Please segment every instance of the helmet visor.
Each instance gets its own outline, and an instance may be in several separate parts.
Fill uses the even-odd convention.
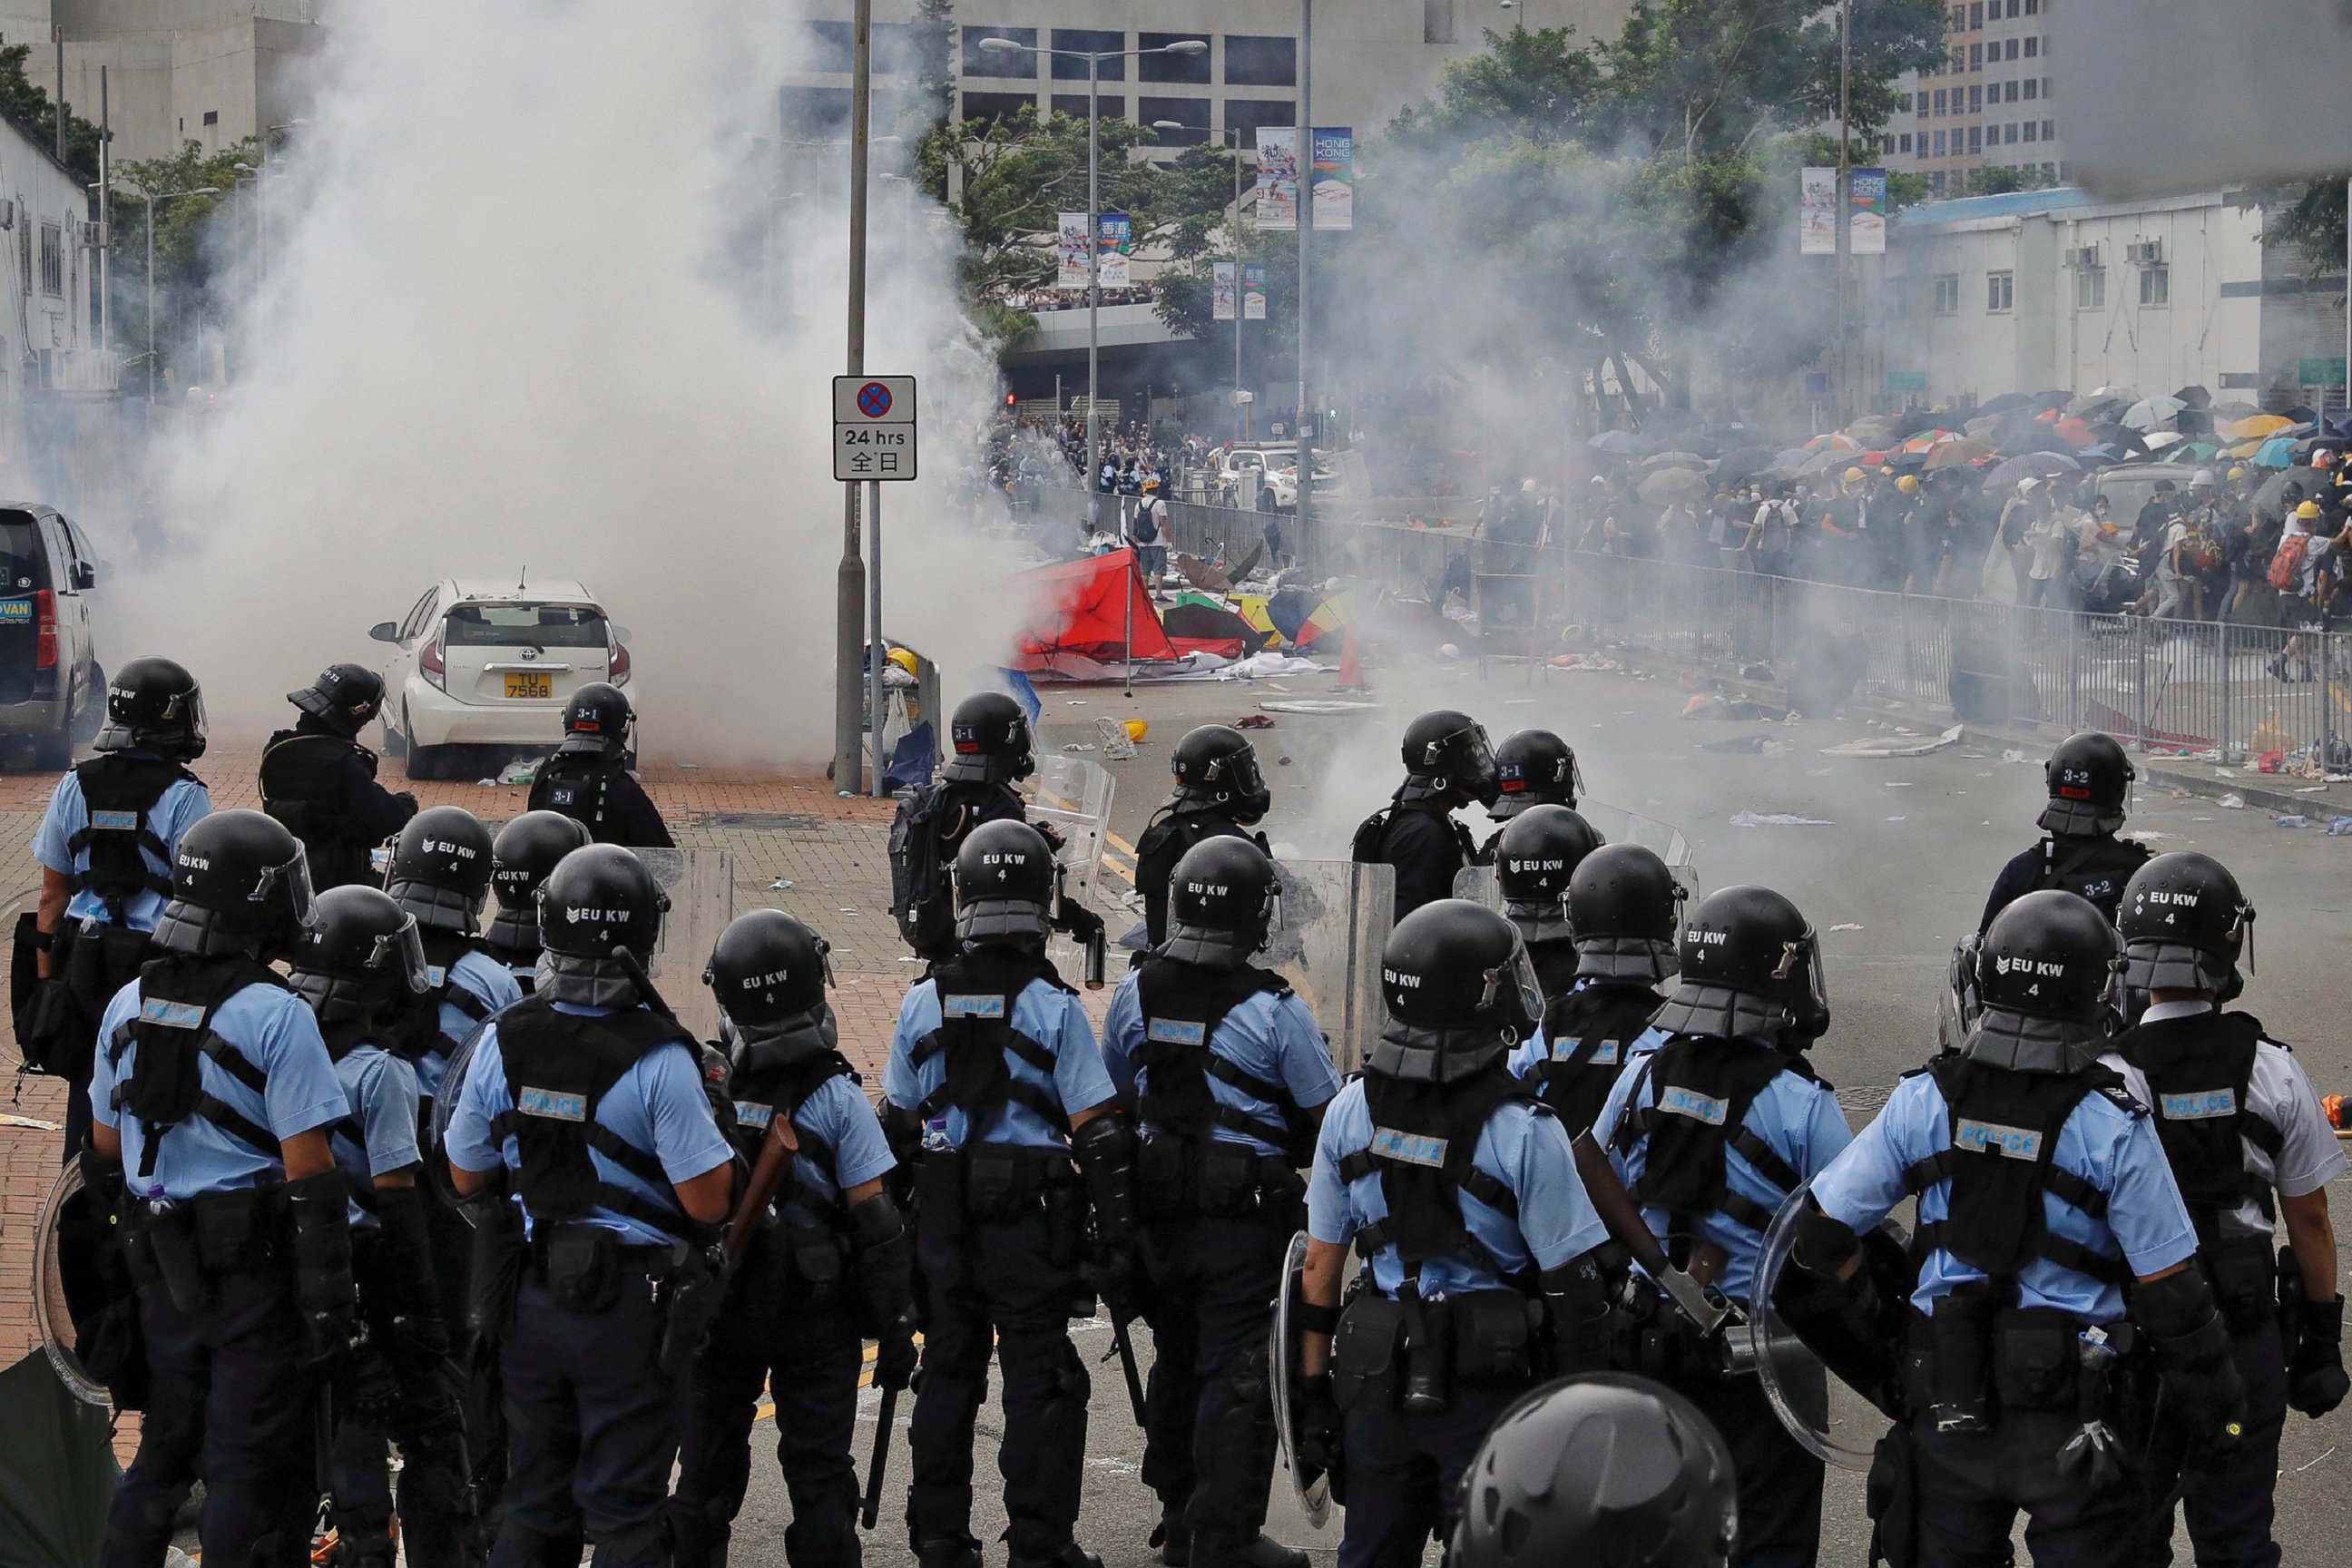
[[[298,929],[311,929],[318,921],[313,888],[303,847],[298,841],[292,858],[285,863],[263,868],[247,900],[257,905],[278,904]]]
[[[175,700],[174,708],[183,717],[184,731],[189,740],[200,746],[206,741],[208,732],[207,720],[200,686],[192,686],[189,691]]]
[[[370,969],[395,976],[410,994],[422,995],[431,987],[430,974],[417,922],[413,915],[406,915],[399,930],[378,938],[369,962]]]
[[[1221,791],[1238,798],[1254,797],[1265,792],[1265,780],[1253,747],[1245,743],[1241,748],[1212,765],[1211,782]]]
[[[1472,797],[1491,805],[1500,795],[1498,765],[1490,742],[1485,729],[1475,725],[1454,737],[1453,745],[1461,759],[1452,782]]]
[[[1510,958],[1500,967],[1486,972],[1486,986],[1479,1011],[1486,1016],[1511,1029],[1517,1039],[1528,1038],[1543,1013],[1542,992],[1524,940],[1515,943]]]

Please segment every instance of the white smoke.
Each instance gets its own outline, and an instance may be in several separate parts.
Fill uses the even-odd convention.
[[[110,653],[168,652],[194,668],[231,727],[281,718],[280,695],[332,659],[379,660],[367,626],[401,617],[433,580],[452,575],[583,579],[631,633],[647,755],[809,765],[830,754],[833,616],[843,491],[830,478],[830,378],[844,368],[846,153],[777,142],[777,87],[796,45],[797,13],[751,0],[403,1],[339,9],[316,108],[271,162],[268,269],[243,328],[239,375],[166,462],[163,493],[170,541],[115,584]],[[867,370],[922,376],[925,479],[885,487],[887,628],[941,661],[952,690],[999,658],[1010,620],[986,612],[1002,556],[946,510],[948,485],[995,403],[995,371],[954,310],[953,236],[877,178]],[[801,316],[778,329],[761,305],[763,221]]]

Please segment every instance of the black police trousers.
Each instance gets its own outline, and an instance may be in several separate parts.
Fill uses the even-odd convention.
[[[2003,1412],[1985,1431],[1939,1434],[1926,1413],[1914,1417],[1918,1523],[1918,1568],[2001,1568],[2011,1562],[2011,1532],[2018,1511],[2028,1515],[2023,1537],[2035,1568],[2123,1568],[2132,1561],[2139,1529],[2140,1498],[2129,1480],[2095,1491],[2081,1476],[2061,1473],[2057,1454],[2081,1426],[2079,1416],[2063,1410]]]
[[[581,1532],[595,1542],[594,1568],[663,1568],[670,1560],[666,1505],[684,1398],[656,1364],[664,1321],[642,1265],[623,1276],[613,1305],[593,1314],[560,1306],[535,1270],[525,1277],[499,1357],[510,1455],[503,1513],[490,1561],[493,1568],[571,1568],[578,1563]]]
[[[1232,1553],[1254,1542],[1265,1524],[1276,1446],[1268,1345],[1273,1309],[1295,1214],[1155,1222],[1149,1227],[1152,1269],[1143,1314],[1151,1330],[1155,1356],[1146,1395],[1146,1445],[1141,1476],[1169,1510],[1181,1513],[1192,1537],[1192,1562],[1202,1568],[1218,1568]]]
[[[909,1535],[914,1542],[970,1536],[975,1426],[986,1394],[992,1333],[1003,1382],[1003,1434],[998,1457],[1013,1552],[1023,1557],[1047,1557],[1071,1542],[1079,1505],[1091,1379],[1067,1332],[1068,1311],[1080,1289],[1073,1262],[1057,1262],[1043,1210],[1003,1222],[934,1215],[927,1205],[918,1220],[917,1258],[928,1300],[920,1373],[909,1430],[912,1476],[908,1510]]]
[[[1710,1380],[1691,1378],[1677,1385],[1709,1418],[1725,1439],[1732,1458],[1737,1482],[1739,1531],[1734,1560],[1745,1568],[1810,1568],[1818,1560],[1825,1466],[1787,1434],[1754,1376],[1732,1376]]]
[[[137,1454],[109,1504],[103,1568],[151,1568],[163,1562],[173,1533],[173,1515],[199,1474],[206,1483],[199,1535],[205,1562],[288,1568],[308,1563],[311,1510],[303,1498],[312,1480],[311,1379],[298,1364],[302,1334],[288,1273],[277,1266],[211,1276],[211,1304],[197,1313],[179,1310],[161,1280],[142,1286],[138,1294],[152,1384]]]
[[[2242,1439],[2226,1453],[2189,1456],[2187,1434],[2173,1421],[2160,1418],[2153,1434],[2143,1490],[2147,1502],[2144,1547],[2136,1561],[2145,1568],[2164,1568],[2171,1563],[2172,1500],[2177,1494],[2200,1568],[2277,1568],[2283,1554],[2273,1535],[2278,1453],[2287,1409],[2287,1385],[2284,1349],[2274,1320],[2253,1332],[2233,1336],[2233,1352],[2247,1392],[2248,1415]]]
[[[338,1568],[390,1568],[394,1560],[391,1532],[395,1500],[387,1463],[387,1441],[397,1445],[402,1458],[397,1503],[400,1550],[408,1568],[466,1568],[478,1560],[478,1542],[467,1500],[467,1453],[461,1415],[454,1396],[436,1403],[410,1402],[391,1423],[380,1426],[353,1417],[339,1418],[332,1451],[332,1518],[339,1543]]]
[[[1431,1536],[1448,1546],[1461,1510],[1461,1479],[1500,1412],[1526,1391],[1518,1388],[1457,1388],[1447,1409],[1430,1415],[1408,1414],[1388,1405],[1349,1410],[1344,1420],[1345,1524],[1338,1553],[1339,1568],[1418,1568]]]
[[[773,1393],[777,1458],[789,1492],[793,1519],[784,1534],[785,1557],[793,1568],[856,1568],[862,1558],[855,1522],[862,1494],[852,1450],[864,1352],[845,1280],[838,1298],[824,1306],[812,1305],[804,1288],[782,1266],[756,1267],[775,1247],[762,1247],[731,1287],[729,1302],[698,1363],[671,1507],[677,1568],[718,1568],[727,1561],[731,1525],[743,1502],[751,1469],[751,1439],[757,1403],[763,1389]]]

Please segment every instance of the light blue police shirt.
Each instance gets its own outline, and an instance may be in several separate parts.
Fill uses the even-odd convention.
[[[795,1127],[830,1146],[831,1161],[822,1160],[805,1145],[794,1157],[793,1184],[784,1191],[781,1212],[796,1224],[819,1224],[829,1216],[813,1212],[806,1199],[812,1193],[829,1207],[844,1192],[887,1174],[897,1164],[877,1115],[852,1076],[837,1075],[824,1081],[806,1097],[793,1120]],[[772,1121],[776,1107],[737,1097],[733,1103],[739,1124],[762,1136]]]
[[[1067,1116],[1112,1100],[1115,1091],[1079,999],[1037,978],[1014,999],[1011,1026],[1054,1055],[1055,1065],[1051,1076],[1013,1052],[1004,1052],[1013,1078],[1055,1097]],[[936,1052],[919,1068],[912,1062],[913,1048],[941,1025],[942,1013],[937,981],[927,979],[910,988],[904,1001],[884,1074],[883,1089],[890,1104],[911,1111],[945,1083],[948,1053]],[[1008,1100],[980,1131],[979,1142],[1066,1151],[1067,1138],[1031,1108]],[[961,1148],[972,1131],[961,1108],[947,1108],[925,1135],[943,1134],[950,1148]]]
[[[597,1105],[593,1120],[631,1146],[655,1155],[673,1186],[703,1175],[732,1160],[732,1152],[712,1116],[695,1050],[682,1043],[652,1050],[625,1070]],[[485,1173],[502,1162],[509,1170],[520,1170],[519,1142],[510,1133],[493,1145],[492,1126],[511,1106],[495,1022],[490,1022],[471,1056],[443,1142],[447,1157],[460,1169]],[[678,1208],[675,1192],[656,1188],[593,1148],[588,1154],[597,1177],[671,1210]],[[599,1205],[584,1220],[617,1231],[625,1245],[667,1246],[677,1237]],[[582,1016],[601,1016],[612,1011],[558,1003],[557,1011]]]
[[[1254,1078],[1284,1085],[1298,1110],[1307,1111],[1334,1099],[1340,1081],[1311,1011],[1295,994],[1282,996],[1261,991],[1246,997],[1224,1015],[1208,1048]],[[1138,994],[1138,971],[1131,971],[1120,982],[1106,1018],[1101,1055],[1110,1079],[1121,1093],[1138,1093],[1139,1071],[1147,1081],[1150,1068],[1138,1068],[1133,1055],[1146,1044],[1146,1029]],[[1274,1126],[1283,1125],[1283,1114],[1276,1106],[1211,1074],[1206,1080],[1213,1101]],[[1244,1144],[1261,1155],[1278,1156],[1286,1152],[1261,1137],[1221,1123],[1212,1124],[1212,1140]]]
[[[1535,1035],[1514,1048],[1507,1063],[1514,1075],[1522,1079],[1533,1079],[1537,1066],[1558,1054],[1564,1058],[1577,1048],[1574,1039],[1554,1041],[1540,1025]],[[1665,1031],[1646,1024],[1640,1034],[1629,1042],[1617,1042],[1612,1054],[1610,1042],[1603,1041],[1589,1066],[1623,1066],[1659,1048],[1670,1037]],[[1578,979],[1567,994],[1576,994],[1598,984],[1615,984],[1585,977]],[[1634,985],[1625,989],[1642,989]]]
[[[522,1000],[521,989],[508,967],[483,952],[468,950],[449,966],[448,978],[452,984],[469,992],[494,1014]],[[416,1068],[421,1095],[428,1099],[436,1098],[447,1064],[448,1047],[430,1048],[419,1060]],[[440,1005],[437,1026],[443,1039],[461,1043],[477,1028],[477,1021],[455,1005],[445,1001]]]
[[[2108,1258],[2122,1257],[2137,1277],[2157,1275],[2194,1256],[2198,1239],[2151,1121],[2094,1091],[2080,1101],[2061,1128],[2053,1163],[2109,1195],[2105,1219],[2094,1219],[2051,1194],[2043,1194],[2045,1222],[2051,1233]],[[1933,1078],[1922,1072],[1902,1080],[1879,1115],[1812,1184],[1812,1197],[1824,1214],[1860,1232],[1874,1226],[1906,1195],[1902,1173],[1910,1166],[1950,1147],[1948,1107]],[[2126,1310],[2121,1290],[2037,1257],[2019,1271],[2019,1307],[2053,1307],[2094,1324],[2121,1318]],[[1925,1310],[1957,1285],[1985,1277],[1940,1248],[1923,1260],[1912,1302]],[[1948,1214],[1949,1182],[1937,1182],[1918,1199],[1921,1222],[1938,1222]]]
[[[73,836],[89,825],[89,809],[77,774],[69,771],[58,782],[33,840],[34,856],[42,866],[73,881],[89,868],[89,849],[87,845],[77,854],[67,847]],[[169,849],[174,851],[186,830],[213,809],[205,784],[187,780],[173,780],[148,816],[148,825]],[[155,891],[141,889],[125,900],[126,921],[134,930],[152,931],[166,900]],[[105,901],[92,891],[76,890],[66,908],[67,920],[109,921]],[[168,881],[173,874],[173,865],[142,847],[142,856],[150,870]]]
[[[1847,1147],[1853,1136],[1832,1091],[1793,1072],[1781,1072],[1752,1100],[1744,1123],[1802,1179],[1821,1170]],[[1622,1152],[1611,1145],[1618,1124],[1630,1110],[1646,1108],[1655,1101],[1654,1051],[1633,1058],[1622,1069],[1591,1131],[1596,1142],[1610,1149],[1612,1161],[1629,1188],[1640,1180],[1646,1167],[1646,1137]],[[1697,1236],[1719,1247],[1726,1257],[1713,1281],[1727,1298],[1744,1303],[1749,1302],[1756,1258],[1763,1234],[1717,1212],[1698,1218]],[[1727,1187],[1769,1211],[1776,1211],[1788,1194],[1764,1177],[1738,1150],[1726,1143],[1725,1166]],[[1665,1238],[1670,1218],[1664,1209],[1646,1209],[1643,1217],[1654,1235]],[[1776,1050],[1767,1043],[1752,1042],[1757,1050]]]
[[[349,1109],[349,1121],[334,1128],[331,1149],[354,1191],[373,1193],[376,1177],[420,1164],[423,1158],[417,1141],[418,1089],[415,1071],[411,1065],[370,1041],[357,1046],[334,1063],[334,1072],[343,1089]],[[355,1200],[351,1204],[350,1223],[354,1231],[379,1229],[380,1221]]]
[[[1520,1211],[1516,1222],[1465,1191],[1457,1194],[1463,1223],[1479,1246],[1464,1253],[1427,1260],[1420,1272],[1423,1299],[1505,1287],[1502,1272],[1555,1269],[1608,1239],[1578,1176],[1566,1131],[1553,1115],[1523,1103],[1508,1101],[1496,1110],[1478,1136],[1472,1163],[1517,1194]],[[1344,1184],[1339,1173],[1342,1159],[1370,1145],[1375,1129],[1360,1079],[1344,1086],[1327,1111],[1309,1181],[1309,1233],[1316,1240],[1345,1246],[1364,1227],[1387,1217],[1387,1205],[1377,1170]],[[1391,1297],[1402,1289],[1406,1272],[1393,1246],[1382,1247],[1370,1261],[1374,1282]]]
[[[348,1101],[310,1009],[297,994],[258,982],[233,994],[214,1014],[213,1029],[266,1077],[266,1091],[257,1094],[208,1056],[198,1058],[201,1089],[282,1142],[303,1132],[330,1125],[349,1113]],[[118,1130],[129,1191],[142,1197],[179,1199],[249,1188],[283,1179],[279,1148],[256,1149],[197,1114],[163,1131],[151,1175],[140,1175],[148,1131],[137,1118],[124,1115],[111,1104],[114,1088],[132,1076],[140,1046],[127,1035],[118,1061],[110,1049],[118,1028],[141,1012],[140,983],[133,981],[117,994],[102,1016],[89,1092],[96,1121]]]

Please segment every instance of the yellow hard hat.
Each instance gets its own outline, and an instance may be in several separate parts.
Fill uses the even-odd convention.
[[[1862,481],[1864,477],[1863,469],[1858,467],[1848,467],[1842,475],[1842,483],[1853,484]]]
[[[889,662],[903,669],[909,675],[919,675],[919,659],[914,651],[908,648],[894,647],[889,651],[887,657]]]
[[[2242,466],[2234,466],[2227,470],[2226,478],[2233,481],[2242,479],[2245,475],[2245,468]]]
[[[1919,487],[1919,481],[1916,476],[1906,474],[1898,479],[1896,487],[1899,492],[1907,494],[1916,492]]]
[[[2315,500],[2304,500],[2295,510],[2294,516],[2301,521],[2316,521],[2321,515],[2321,509]]]

